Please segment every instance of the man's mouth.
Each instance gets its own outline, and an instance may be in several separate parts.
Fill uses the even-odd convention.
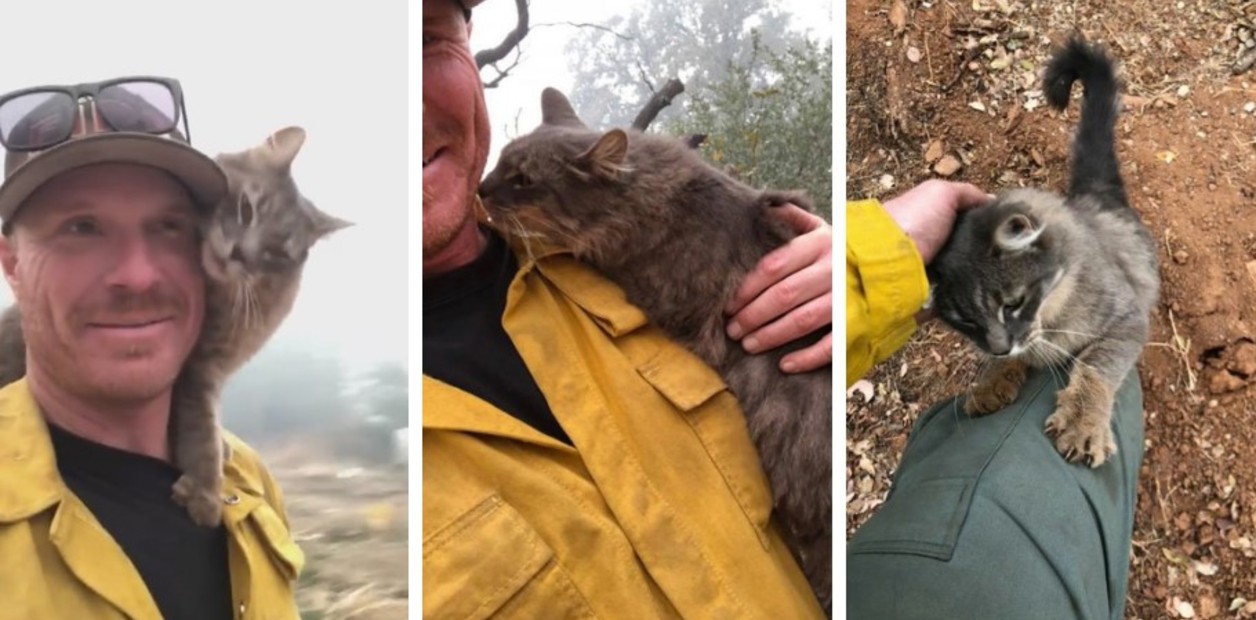
[[[163,316],[158,318],[125,320],[102,322],[94,322],[88,323],[89,327],[100,329],[121,330],[137,330],[162,324],[173,320],[173,316]]]

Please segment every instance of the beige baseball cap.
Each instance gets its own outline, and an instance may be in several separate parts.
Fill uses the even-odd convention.
[[[228,187],[225,174],[212,158],[191,146],[177,128],[165,134],[154,134],[113,130],[101,117],[90,98],[78,102],[79,109],[71,136],[64,141],[41,151],[15,151],[6,149],[4,175],[0,188],[0,230],[7,234],[20,209],[30,196],[46,183],[65,172],[88,165],[107,163],[129,163],[149,166],[169,173],[186,187],[198,207],[209,210],[226,195]]]

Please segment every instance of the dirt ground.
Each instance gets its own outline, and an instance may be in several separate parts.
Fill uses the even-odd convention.
[[[1028,184],[1063,190],[1078,106],[1059,114],[1046,107],[1038,78],[1053,45],[1075,28],[1091,40],[1106,44],[1118,60],[1127,104],[1118,125],[1118,153],[1133,204],[1160,242],[1164,291],[1140,368],[1145,392],[1146,451],[1141,471],[1126,618],[1256,618],[1256,431],[1250,421],[1256,396],[1256,280],[1256,73],[1231,69],[1246,50],[1256,49],[1256,2],[1184,1],[851,0],[847,5],[847,196],[888,198],[928,178],[942,176],[974,183],[989,191]],[[938,325],[929,325],[901,353],[869,377],[863,393],[848,400],[847,534],[873,514],[884,496],[915,417],[933,403],[968,388],[974,359],[967,345]]]
[[[297,597],[303,620],[404,620],[408,617],[408,541],[407,475],[404,466],[362,468],[352,464],[327,461],[313,462],[307,458],[287,458],[264,453],[268,465],[281,486],[294,537],[306,556],[306,564],[298,584]]]

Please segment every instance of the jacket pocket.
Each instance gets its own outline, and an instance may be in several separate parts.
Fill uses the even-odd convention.
[[[250,512],[250,517],[256,525],[260,537],[275,567],[284,578],[290,581],[296,581],[304,565],[304,555],[293,539],[289,530],[275,511],[267,503],[262,502]]]
[[[749,431],[742,409],[719,375],[690,352],[678,346],[662,346],[651,355],[638,357],[636,351],[628,352],[639,375],[678,410],[682,412],[743,512],[756,531],[762,545],[767,548],[770,540],[767,531],[772,508],[772,497],[768,481]]]
[[[562,570],[552,550],[519,513],[495,493],[423,541],[423,618],[433,620],[527,619],[542,618],[559,620],[596,617],[581,594]]]

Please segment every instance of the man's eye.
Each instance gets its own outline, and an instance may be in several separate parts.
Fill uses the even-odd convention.
[[[67,224],[65,228],[66,232],[72,235],[81,236],[88,236],[100,233],[99,228],[94,221],[87,219],[78,219]]]

